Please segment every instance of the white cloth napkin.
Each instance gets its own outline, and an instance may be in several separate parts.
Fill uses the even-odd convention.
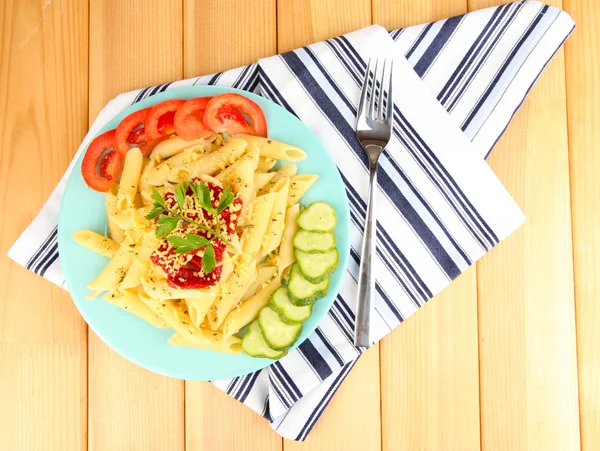
[[[368,58],[379,55],[394,57],[395,107],[393,137],[380,161],[378,204],[376,312],[372,320],[376,340],[381,339],[523,222],[524,216],[484,160],[544,67],[575,27],[569,15],[538,2],[517,2],[429,24],[388,32],[378,25],[225,72],[151,87],[119,95],[105,106],[92,126],[75,159],[102,126],[123,109],[147,96],[178,86],[213,84],[255,91],[293,112],[317,134],[333,157],[344,180],[351,208],[351,253],[349,266],[336,301],[315,332],[293,352],[264,370],[231,379],[212,383],[269,420],[273,429],[286,438],[304,440],[362,351],[352,345],[357,281],[368,179],[365,155],[354,134],[356,108]],[[9,257],[57,285],[64,286],[57,246],[57,221],[61,197],[73,162],[43,209],[10,250]]]

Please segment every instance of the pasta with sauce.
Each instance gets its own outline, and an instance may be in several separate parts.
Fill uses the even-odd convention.
[[[306,157],[306,153],[300,148],[273,140],[250,135],[216,135],[187,142],[174,135],[156,146],[146,158],[135,148],[126,153],[120,185],[115,185],[105,194],[110,236],[105,237],[89,230],[81,230],[73,234],[73,239],[83,246],[110,259],[98,276],[88,284],[92,298],[104,292],[104,300],[135,315],[155,327],[171,327],[176,334],[167,341],[174,346],[186,346],[233,354],[242,352],[237,333],[255,318],[281,283],[281,275],[295,262],[292,239],[297,229],[296,220],[300,211],[298,200],[316,179],[317,175],[297,174],[297,168],[293,163]],[[279,161],[286,164],[274,169]]]

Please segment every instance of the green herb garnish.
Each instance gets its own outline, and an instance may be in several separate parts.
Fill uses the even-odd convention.
[[[153,201],[153,207],[145,218],[151,220],[158,218],[157,222],[158,226],[155,232],[156,238],[166,238],[177,254],[185,254],[205,247],[204,254],[202,258],[202,267],[205,274],[212,272],[216,265],[216,259],[212,242],[217,237],[226,244],[231,245],[221,232],[218,215],[232,204],[234,200],[234,195],[228,186],[222,194],[217,208],[213,208],[210,197],[210,190],[207,184],[203,182],[198,183],[184,182],[177,186],[174,197],[179,208],[178,212],[170,208],[156,188],[154,188],[151,197]],[[214,216],[216,221],[216,228],[212,229],[183,215],[188,187],[192,191],[192,195],[198,198],[201,208]],[[185,234],[185,237],[170,235],[179,225],[179,220],[192,224],[209,233],[210,239],[194,234]]]

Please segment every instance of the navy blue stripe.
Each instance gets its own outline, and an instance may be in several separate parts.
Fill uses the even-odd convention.
[[[259,66],[259,73],[262,89],[268,88],[273,96],[273,101],[274,101],[288,110],[288,111],[297,116],[296,114],[284,97],[281,95],[277,89],[264,70]]]
[[[251,376],[246,387],[246,388],[239,398],[237,398],[240,402],[244,402],[254,386],[255,383],[257,378],[260,373],[260,371],[255,371]]]
[[[252,65],[249,65],[245,67],[237,78],[232,85],[232,86],[236,88],[241,84],[249,70],[251,66]]]
[[[156,94],[160,89],[163,85],[161,84],[159,85],[157,85],[151,88],[150,91],[145,97],[150,97]]]
[[[46,252],[40,256],[30,270],[39,275],[40,275],[42,269],[48,261],[52,259],[53,255],[57,248],[58,244],[58,240],[56,239],[50,242],[46,249]]]
[[[447,19],[443,24],[438,33],[414,67],[415,72],[421,77],[422,77],[437,57],[442,49],[450,39],[464,18],[464,15],[457,16]]]
[[[271,372],[269,375],[270,382],[270,386],[274,391],[278,397],[280,401],[284,406],[287,410],[291,407],[291,404],[286,398],[283,394],[278,385],[277,381],[272,377],[273,373]]]
[[[336,44],[330,41],[325,41],[326,43],[331,49],[338,58],[339,60],[346,69],[350,76],[359,84],[360,84],[360,79],[358,75],[352,68],[345,60],[342,56],[340,52],[337,48]]]
[[[43,252],[44,254],[47,249],[46,248],[51,241],[57,237],[57,226],[55,226],[35,253],[26,264],[26,269],[31,270],[31,268]]]
[[[321,399],[305,423],[295,440],[303,440],[312,429],[323,412],[325,407],[329,402],[339,387],[346,376],[353,367],[357,360],[354,360],[343,367],[326,394]]]
[[[375,284],[376,290],[381,296],[383,300],[388,306],[389,308],[399,321],[403,321],[403,316],[396,306],[390,299],[385,292],[381,289],[380,285],[377,281]],[[352,247],[350,250],[350,254],[357,264],[360,265],[360,258],[357,252]],[[411,299],[416,300],[410,291],[411,290],[407,290],[403,282],[404,281],[399,281],[403,286],[407,294]],[[420,306],[418,302],[414,302],[418,308]]]
[[[329,341],[325,335],[318,326],[315,330],[315,333],[340,365],[341,367],[345,363],[337,350]]]
[[[44,265],[39,273],[40,276],[44,277],[44,276],[46,272],[53,263],[57,261],[59,257],[58,248],[58,243],[56,243],[52,250],[53,253],[47,261],[45,265]]]
[[[145,94],[151,87],[146,87],[139,92],[132,103],[133,104],[137,103],[138,102],[143,99]]]
[[[542,73],[545,69],[556,53],[562,46],[575,29],[575,25],[572,28],[552,54],[541,69],[533,80],[522,99],[514,110],[509,121],[505,125],[502,131],[498,136],[495,141],[486,154],[485,158],[487,159],[493,148],[502,135],[503,135],[511,120],[522,105],[525,100],[527,96]]]
[[[400,120],[401,127],[406,131],[410,132],[409,136],[419,147],[419,155],[426,159],[434,172],[445,182],[445,186],[450,190],[453,196],[473,222],[477,225],[479,220],[479,228],[484,237],[494,246],[499,240],[493,231],[477,211],[469,200],[436,156],[402,113],[396,105],[393,110]],[[450,202],[448,194],[444,194],[448,201]],[[422,162],[418,163],[426,170]],[[487,251],[490,248],[485,247]],[[434,183],[434,178],[431,178]]]
[[[436,221],[446,236],[454,246],[459,254],[463,257],[468,264],[471,264],[471,260],[450,233],[422,196],[397,164],[395,160],[390,156],[388,152],[385,152],[386,156],[392,165],[407,184],[416,197],[420,200],[422,204]],[[350,59],[353,53],[355,57],[360,59],[360,56],[347,40],[349,51],[346,48],[346,53]],[[359,60],[360,64],[356,67],[364,73],[366,69],[366,64],[361,60]],[[454,269],[449,276],[452,281],[452,277],[456,277],[456,273]],[[366,165],[366,157],[364,157],[364,161],[361,159]],[[344,57],[338,56],[339,59]],[[356,114],[354,109],[351,110]]]
[[[394,268],[392,264],[382,252],[381,247],[385,247],[393,258],[394,256],[386,242],[382,240],[382,235],[376,234],[380,241],[380,245],[376,250],[377,255],[382,259],[396,280],[404,289],[407,294],[413,301],[416,306],[422,305],[418,298],[414,294],[412,290],[408,287],[406,282]],[[351,217],[352,221],[361,232],[364,230],[364,220],[359,219],[358,216],[353,213],[351,208]],[[402,266],[396,258],[396,262],[404,274],[406,274],[406,268]],[[356,255],[356,261],[358,266],[360,266],[360,262],[357,251],[352,250]],[[353,200],[349,198],[352,206],[354,204]],[[418,287],[415,287],[415,291],[419,291]],[[378,228],[381,228],[380,224],[378,222]],[[413,280],[410,281],[414,284]],[[427,301],[427,298],[423,299]]]
[[[259,80],[259,75],[257,67],[255,66],[252,74],[248,79],[246,83],[240,88],[246,91],[248,91],[251,85],[255,82]]]
[[[317,374],[321,380],[325,379],[333,373],[331,368],[320,353],[317,350],[309,339],[307,339],[299,345],[297,349],[306,359],[309,364]]]
[[[343,323],[339,317],[338,319],[337,313],[336,313],[331,309],[330,308],[329,315],[336,324],[342,333],[349,343],[353,345],[353,339],[352,335],[343,325]]]
[[[355,116],[356,114],[356,110],[354,106],[350,101],[343,93],[337,84],[333,80],[325,68],[320,62],[316,56],[309,47],[305,47],[304,49],[311,58],[319,70],[327,80],[332,88],[336,91],[340,98],[346,105],[350,111],[352,111]]]
[[[230,383],[227,388],[226,391],[227,394],[230,395],[239,381],[240,379],[240,377],[235,377]]]
[[[238,399],[238,397],[246,387],[248,382],[250,378],[253,373],[248,374],[241,377],[241,382],[235,393],[232,396],[236,399]]]
[[[406,54],[405,56],[407,60],[410,58],[416,49],[423,40],[424,38],[428,33],[434,24],[436,22],[433,22],[428,24],[418,37],[409,50]]]
[[[349,125],[336,107],[312,76],[298,56],[294,52],[281,55],[283,59],[299,81],[307,90],[319,107],[337,129],[366,168],[367,166],[367,156],[357,139],[353,128]],[[423,241],[433,255],[439,260],[442,267],[450,268],[447,263],[451,258],[432,232],[426,226],[411,204],[405,198],[398,187],[391,180],[383,168],[378,175],[379,184],[384,187],[389,198],[409,221],[414,220],[411,225],[416,232],[421,235]],[[455,272],[451,269],[449,275]]]
[[[487,41],[501,22],[511,6],[511,4],[502,5],[495,9],[490,19],[466,53],[436,98],[444,105],[448,98],[454,90],[456,86],[468,71],[480,52],[485,46]]]
[[[163,92],[167,90],[168,88],[172,83],[173,82],[169,82],[162,85],[162,86],[159,90],[158,92]]]
[[[399,265],[404,269],[419,292],[426,293],[427,298],[434,296],[409,261],[387,233],[382,226],[379,231],[383,234],[380,237],[381,244],[387,248],[391,255],[395,255]],[[341,174],[342,180],[346,186],[346,190],[351,204],[355,205],[362,218],[366,215],[366,205],[351,185],[345,176]],[[360,231],[364,230],[364,219],[355,221]],[[419,193],[415,192],[429,211],[433,214],[430,208],[424,201]],[[446,232],[447,236],[451,239],[452,243],[461,251],[460,247],[454,241],[450,234]],[[438,222],[443,230],[445,230],[438,218]],[[412,187],[407,179],[407,183]],[[391,244],[388,246],[388,242]]]
[[[341,37],[335,38],[340,44],[342,51],[347,54],[351,63],[356,67],[360,67],[360,63],[363,59],[361,57],[348,40],[345,36],[339,36]],[[364,71],[359,71],[356,72],[358,82],[360,83],[364,76]]]
[[[460,245],[446,227],[417,188],[413,184],[409,177],[405,172],[398,164],[395,159],[390,156],[386,150],[384,153],[388,160],[388,161],[411,190],[413,194],[420,202],[440,228],[441,230],[468,265],[472,265],[472,261]],[[402,141],[399,137],[399,133],[394,132],[395,137]]]
[[[340,310],[340,311],[344,312],[344,314],[348,319],[350,325],[353,325],[355,322],[355,316],[354,312],[350,309],[349,305],[343,300],[339,294],[334,303],[336,305],[337,305]],[[339,300],[340,302],[337,301]]]
[[[219,73],[214,74],[208,82],[207,85],[215,85],[219,78],[221,77],[222,73],[223,72],[219,72]]]
[[[295,394],[295,401],[303,396],[302,392],[299,389],[296,384],[293,380],[289,375],[280,362],[277,362],[272,365],[273,368],[277,370],[282,378],[282,382],[285,382],[288,387],[290,394]]]
[[[263,410],[261,416],[269,421],[271,421],[270,409],[269,402],[269,398],[268,395],[265,399]]]
[[[470,85],[472,81],[479,72],[481,67],[486,61],[498,42],[502,37],[521,9],[521,5],[519,5],[512,13],[492,42],[488,47],[473,70],[470,74],[467,79],[446,109],[449,111],[453,110],[456,105],[462,97]]]
[[[524,34],[512,50],[508,57],[480,99],[473,109],[461,128],[464,132],[488,98],[500,79],[511,63],[517,53],[538,25],[549,8],[549,5],[544,5],[542,9],[535,18],[532,24],[528,28]]]

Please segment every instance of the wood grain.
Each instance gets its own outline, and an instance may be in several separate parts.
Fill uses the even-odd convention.
[[[256,62],[260,58],[276,54],[276,0],[223,0],[218,2],[210,0],[184,0],[184,52],[185,58],[184,77],[209,74]]]
[[[60,450],[78,450],[85,448],[87,429],[86,327],[67,293],[20,267],[6,257],[9,248],[37,213],[62,175],[87,127],[87,58],[88,12],[87,3],[53,2],[15,1],[0,2],[0,193],[0,330],[0,448],[14,450],[47,450],[49,444]]]
[[[275,12],[275,0],[263,0],[250,2],[243,0],[228,0],[224,2],[186,1],[184,3],[184,26],[185,46],[184,73],[186,77],[207,74],[240,66],[276,53]],[[269,451],[279,451],[282,447],[282,438],[274,433],[266,420],[210,384],[203,382],[186,382],[186,450],[191,451],[202,451],[209,450],[232,451],[258,449]],[[223,15],[224,7],[236,13]],[[236,425],[235,432],[231,429],[232,423]],[[218,33],[219,39],[213,38]]]
[[[433,450],[478,450],[480,445],[479,424],[479,403],[476,269],[471,268],[396,330],[381,341],[382,448],[389,451],[422,449]],[[466,1],[393,1],[373,0],[374,22],[383,24],[390,29],[396,29],[456,15],[466,12]]]
[[[600,120],[600,37],[597,26],[600,16],[600,8],[597,2],[564,0],[564,9],[572,15],[577,27],[565,48],[566,66],[568,128],[569,136],[573,242],[578,360],[581,443],[583,451],[596,450],[600,445],[600,384],[598,379],[600,372],[600,283],[598,279],[600,272],[600,180],[600,136],[597,131]]]
[[[564,56],[561,49],[544,72],[490,157],[489,163],[526,214],[527,223],[481,260],[478,266],[482,448],[498,450],[533,449],[556,450],[579,450],[579,423],[571,234]],[[469,9],[481,8],[496,2],[474,1],[469,3]],[[560,2],[550,2],[559,7]]]
[[[362,357],[346,379],[305,442],[299,443],[288,440],[284,440],[284,450],[320,451],[324,449],[333,450],[373,450],[380,449],[381,445],[379,370],[378,346],[374,346]],[[320,2],[313,0],[279,0],[277,5],[278,35],[278,47],[280,52],[290,50],[367,26],[371,24],[370,9],[370,1],[361,0]]]
[[[277,32],[278,49],[280,53],[363,28],[372,24],[371,13],[371,2],[367,0],[332,0],[325,2],[318,0],[277,0]]]
[[[122,2],[115,0],[92,0],[90,4],[90,62],[90,124],[107,101],[121,92],[181,78],[182,74],[182,4],[165,0],[155,0],[143,2]],[[185,438],[184,419],[184,387],[183,382],[153,374],[121,358],[90,332],[89,341],[89,449],[108,450],[166,449],[175,451],[184,449]]]

